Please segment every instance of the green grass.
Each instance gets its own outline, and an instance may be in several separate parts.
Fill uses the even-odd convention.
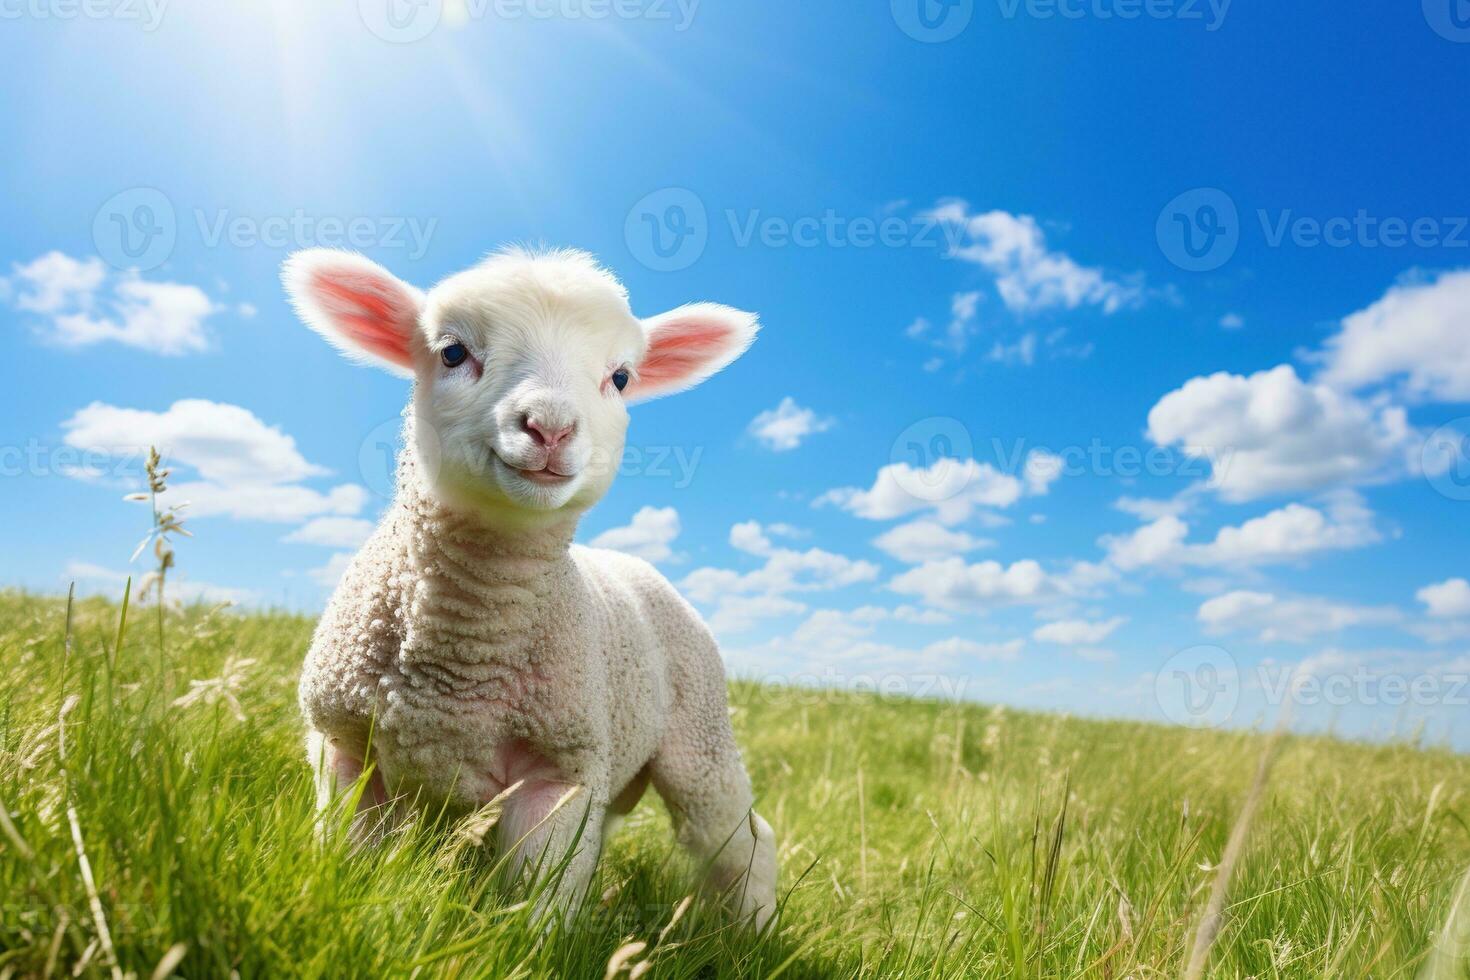
[[[119,648],[117,605],[78,601],[67,651],[65,600],[0,594],[0,797],[13,829],[0,833],[0,977],[122,972],[148,978],[172,949],[178,974],[195,977],[452,975],[602,977],[613,952],[635,940],[650,944],[627,963],[656,977],[783,976],[1179,977],[1220,858],[1262,752],[1264,737],[1020,713],[979,706],[804,693],[739,684],[732,687],[733,714],[764,812],[780,836],[784,906],[779,926],[758,938],[726,927],[716,909],[698,900],[669,928],[691,882],[657,799],[646,799],[604,855],[595,902],[572,927],[546,934],[533,926],[523,896],[494,883],[493,856],[459,844],[453,830],[426,820],[381,847],[355,853],[338,840],[317,843],[293,688],[312,623],[296,616],[190,610],[170,616],[162,658],[153,610],[135,607]],[[1295,737],[1285,741],[1228,893],[1224,923],[1210,960],[1209,977],[1415,977],[1424,973],[1470,856],[1470,759],[1443,752]],[[230,659],[250,658],[234,689],[244,720],[222,699],[173,706],[195,681],[218,677]],[[95,903],[81,869],[83,852],[95,884]],[[1466,976],[1458,961],[1435,976]]]

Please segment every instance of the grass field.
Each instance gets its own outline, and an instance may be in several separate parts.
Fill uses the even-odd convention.
[[[604,855],[596,902],[570,927],[547,935],[530,925],[525,899],[493,884],[492,858],[452,829],[428,822],[367,853],[316,841],[293,688],[312,623],[301,617],[189,609],[169,616],[161,649],[155,608],[134,606],[119,645],[119,606],[79,600],[67,643],[66,600],[0,594],[0,866],[0,976],[103,974],[265,977],[426,975],[603,977],[611,969],[657,977],[1181,976],[1223,852],[1262,755],[1264,736],[1077,720],[987,707],[794,692],[735,684],[733,714],[761,802],[781,841],[783,909],[778,926],[757,938],[729,928],[706,902],[681,907],[691,884],[657,799],[646,799]],[[1284,741],[1225,900],[1223,924],[1209,961],[1209,977],[1442,977],[1467,975],[1441,933],[1470,856],[1470,759],[1404,745],[1366,746],[1295,737]]]

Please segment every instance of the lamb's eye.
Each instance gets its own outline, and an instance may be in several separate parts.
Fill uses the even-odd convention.
[[[468,350],[463,344],[455,343],[444,348],[441,353],[441,359],[446,367],[453,368],[463,363],[468,357]]]
[[[624,390],[630,381],[630,375],[628,370],[624,369],[620,369],[612,373],[611,379],[613,384],[620,392]]]

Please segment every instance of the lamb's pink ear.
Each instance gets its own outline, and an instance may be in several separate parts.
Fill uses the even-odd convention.
[[[282,268],[282,281],[295,310],[305,323],[351,357],[381,365],[398,374],[412,375],[412,354],[417,339],[419,314],[423,303],[422,294],[365,257],[355,253],[332,249],[314,248],[292,254]]]
[[[752,343],[758,330],[757,316],[715,303],[698,303],[687,305],[644,321],[648,349],[636,368],[634,381],[625,392],[626,399],[634,401],[662,396],[692,387],[722,369],[741,355]]]

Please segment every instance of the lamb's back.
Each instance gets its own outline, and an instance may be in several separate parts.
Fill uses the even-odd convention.
[[[574,546],[573,559],[608,602],[608,617],[622,642],[609,648],[611,678],[640,676],[651,666],[665,686],[658,708],[660,717],[683,715],[697,704],[702,711],[717,707],[723,717],[726,695],[724,671],[716,640],[700,615],[663,574],[644,559],[611,550]]]

